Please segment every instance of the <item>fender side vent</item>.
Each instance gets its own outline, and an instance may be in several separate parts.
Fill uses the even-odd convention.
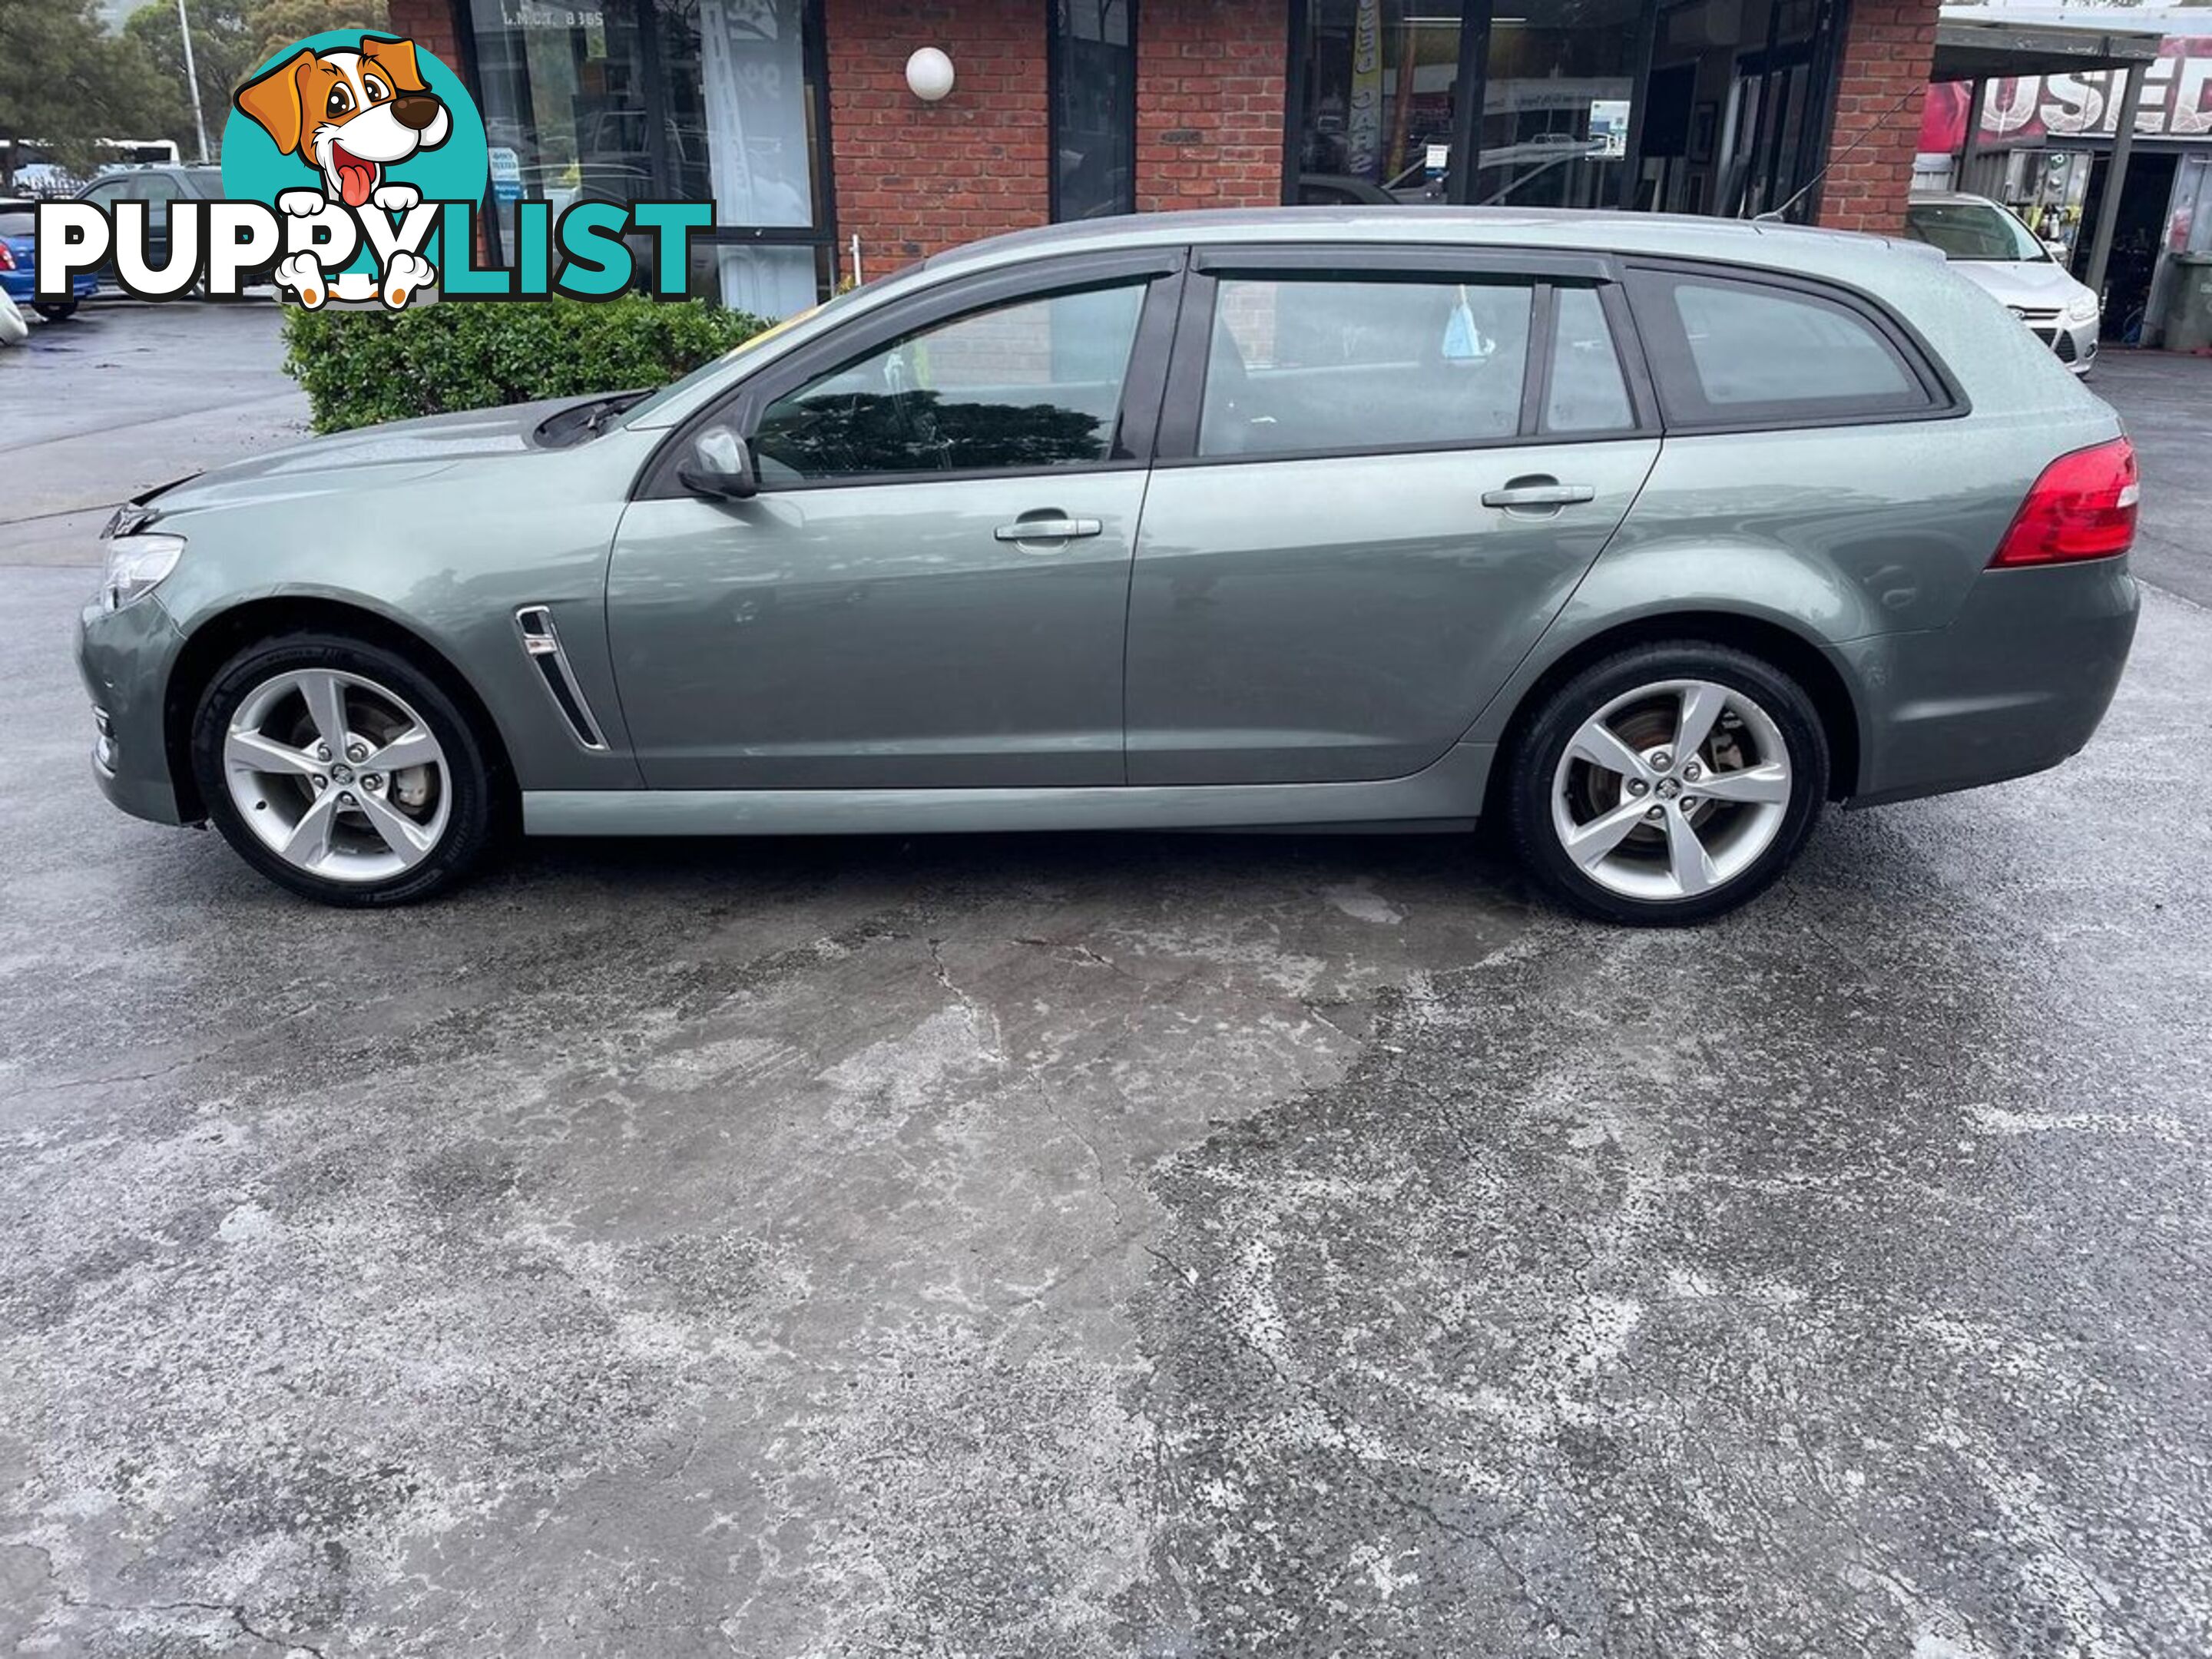
[[[522,646],[538,673],[554,702],[580,744],[590,750],[605,750],[607,745],[559,639],[550,606],[530,605],[515,611],[515,620]]]

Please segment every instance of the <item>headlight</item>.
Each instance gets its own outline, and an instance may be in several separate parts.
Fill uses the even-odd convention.
[[[101,592],[104,608],[110,611],[122,608],[148,593],[173,569],[186,544],[183,537],[159,534],[118,535],[109,540]]]
[[[2093,294],[2085,293],[2073,302],[2067,313],[2069,319],[2076,323],[2094,320],[2100,313],[2100,305],[2098,297]]]

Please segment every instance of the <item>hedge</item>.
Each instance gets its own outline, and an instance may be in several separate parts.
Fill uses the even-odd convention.
[[[314,431],[326,433],[387,421],[543,398],[659,386],[730,349],[768,326],[761,319],[690,300],[669,302],[628,295],[609,301],[453,301],[410,307],[402,311],[288,309],[285,367],[308,394]]]

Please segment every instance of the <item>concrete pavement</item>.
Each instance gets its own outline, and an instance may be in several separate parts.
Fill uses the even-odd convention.
[[[108,300],[89,305],[62,324],[35,324],[25,345],[0,354],[0,457],[5,457],[5,489],[0,490],[0,565],[97,563],[94,538],[114,505],[146,489],[307,434],[307,398],[283,371],[277,307],[260,301],[167,306]]]
[[[1687,934],[1615,933],[1535,908],[1515,875],[1456,838],[1066,837],[541,845],[452,902],[384,916],[325,912],[283,898],[205,836],[131,823],[94,793],[66,634],[84,571],[0,571],[0,1650],[52,1655],[1278,1655],[2193,1656],[2212,1650],[2212,1232],[2204,684],[2212,613],[2152,591],[2135,659],[2105,731],[2068,767],[2011,786],[1825,821],[1796,874],[1743,916]],[[2161,396],[2132,412],[2154,502],[2196,490],[2212,401]]]

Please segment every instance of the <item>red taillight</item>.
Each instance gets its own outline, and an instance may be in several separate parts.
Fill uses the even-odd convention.
[[[1989,565],[1993,568],[2037,565],[2114,556],[2127,552],[2134,537],[2139,495],[2139,476],[2133,445],[2125,437],[2062,456],[2047,466],[2033,486]]]
[[[4,242],[0,242],[0,270],[14,270],[16,267],[16,263],[11,251]]]

